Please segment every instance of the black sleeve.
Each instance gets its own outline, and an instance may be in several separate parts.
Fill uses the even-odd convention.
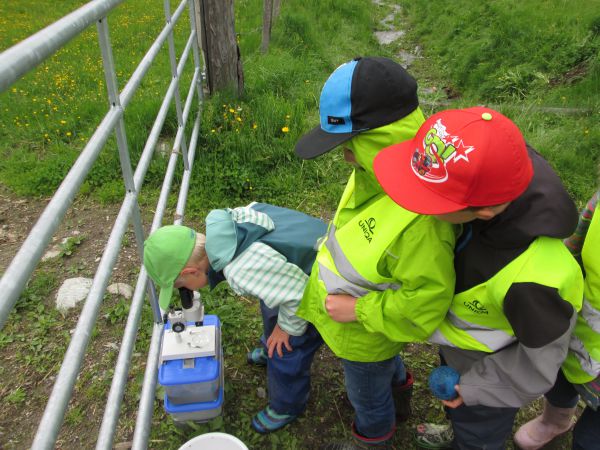
[[[528,282],[526,283],[515,283],[509,289],[505,297],[504,306],[504,312],[514,331],[516,337],[525,346],[531,348],[538,348],[553,342],[567,331],[570,325],[570,320],[574,311],[572,305],[561,297],[556,288]]]

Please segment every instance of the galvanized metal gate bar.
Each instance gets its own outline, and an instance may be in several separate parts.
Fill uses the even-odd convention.
[[[183,175],[176,210],[175,223],[182,223],[200,126],[200,107],[195,118],[189,144],[185,141],[185,128],[195,99],[202,104],[202,81],[199,52],[197,45],[194,8],[194,0],[182,0],[171,17],[169,0],[164,0],[166,24],[120,93],[118,89],[106,15],[124,0],[94,0],[29,38],[0,54],[0,93],[96,21],[105,74],[110,108],[35,225],[0,281],[0,329],[2,328],[47,245],[111,133],[115,131],[126,193],[108,240],[79,319],[33,442],[32,449],[49,449],[54,447],[81,366],[109,279],[117,259],[122,239],[129,225],[133,223],[139,254],[142,255],[144,234],[137,199],[170,105],[175,101],[178,127],[151,228],[151,232],[161,225],[179,155],[183,156]],[[134,448],[146,448],[151,425],[159,353],[163,327],[155,289],[142,265],[136,285],[97,442],[96,449],[111,449],[113,442],[145,296],[148,291],[155,319],[134,435]],[[124,120],[124,111],[167,38],[171,65],[171,79],[134,173],[131,166]],[[189,11],[191,30],[178,64],[175,53],[173,30],[187,5]],[[179,92],[179,82],[190,52],[193,51],[194,72],[183,109]]]

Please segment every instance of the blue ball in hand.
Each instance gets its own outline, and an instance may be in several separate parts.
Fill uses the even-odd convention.
[[[454,368],[447,366],[440,366],[432,371],[429,377],[429,388],[436,397],[443,400],[452,400],[458,396],[454,386],[459,384],[460,375]]]

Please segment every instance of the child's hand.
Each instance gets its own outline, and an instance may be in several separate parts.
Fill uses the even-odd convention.
[[[446,406],[453,409],[458,407],[464,403],[462,396],[460,394],[460,389],[459,385],[455,385],[455,389],[458,394],[459,395],[455,398],[451,400],[442,400],[442,403]]]
[[[268,353],[268,357],[272,358],[274,350],[277,349],[278,356],[283,358],[282,344],[290,353],[293,349],[289,343],[289,334],[284,331],[276,324],[271,335],[267,340]]]
[[[349,322],[356,321],[355,307],[357,300],[355,297],[347,294],[334,294],[330,295],[327,295],[325,303],[326,311],[333,320],[339,322]]]

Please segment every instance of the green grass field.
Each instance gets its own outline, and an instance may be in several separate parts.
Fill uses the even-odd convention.
[[[580,207],[596,189],[600,147],[600,2],[575,0],[495,1],[384,0],[376,4],[360,0],[285,0],[275,23],[269,53],[260,53],[262,0],[236,0],[236,27],[245,73],[245,94],[240,98],[221,92],[206,101],[185,222],[201,229],[203,219],[210,208],[233,207],[255,200],[278,204],[330,219],[350,171],[337,151],[311,161],[300,161],[292,151],[297,138],[318,123],[318,102],[321,86],[334,68],[356,56],[380,55],[395,58],[402,51],[421,50],[409,70],[418,79],[424,111],[429,114],[442,108],[489,104],[512,118],[521,128],[527,140],[551,162]],[[108,108],[96,32],[93,27],[0,96],[0,191],[12,200],[47,198],[54,192]],[[224,286],[203,295],[206,310],[221,317],[226,367],[226,400],[223,416],[209,423],[180,430],[164,412],[160,400],[156,401],[149,448],[174,449],[196,434],[211,430],[229,432],[241,438],[252,449],[312,449],[325,442],[347,438],[352,412],[346,400],[340,364],[324,349],[315,360],[312,397],[307,412],[298,422],[275,434],[260,437],[249,428],[250,417],[264,406],[265,372],[246,365],[244,353],[256,343],[261,327],[256,301],[237,298]],[[30,442],[77,318],[76,311],[64,317],[52,308],[55,292],[65,277],[93,275],[93,229],[78,242],[72,241],[59,258],[41,264],[0,335],[0,375],[5,381],[0,389],[0,448],[24,449]],[[129,308],[125,299],[107,295],[80,378],[60,436],[58,448],[93,448],[117,352],[111,345],[119,341]],[[129,0],[108,17],[121,89],[164,22],[162,1]],[[5,49],[85,2],[79,1],[11,0],[0,2],[0,51]],[[169,79],[166,45],[125,114],[132,160],[134,167]],[[85,183],[77,201],[95,227],[94,210],[102,217],[122,199],[124,191],[116,146],[112,138]],[[437,361],[435,346],[410,344],[403,354],[417,376],[414,418],[398,432],[394,442],[398,449],[412,449],[410,427],[423,420],[442,420],[442,406],[427,393],[425,378]],[[152,320],[150,308],[145,306],[116,441],[131,441]],[[166,159],[157,153],[141,193],[142,211],[148,225],[166,167]],[[402,8],[389,26],[408,31],[402,39],[380,46],[373,34],[398,3]],[[175,114],[171,111],[163,132],[164,141],[173,138],[176,128]],[[128,267],[120,276],[134,283],[139,264]],[[535,414],[537,404],[520,412],[519,422]],[[83,218],[69,218],[66,228],[81,226]],[[178,31],[190,29],[185,12]],[[177,34],[176,47],[181,51],[184,33]],[[176,199],[172,196],[166,218],[173,212]],[[189,85],[189,70],[184,77],[184,86]],[[130,236],[124,248],[135,244]]]

